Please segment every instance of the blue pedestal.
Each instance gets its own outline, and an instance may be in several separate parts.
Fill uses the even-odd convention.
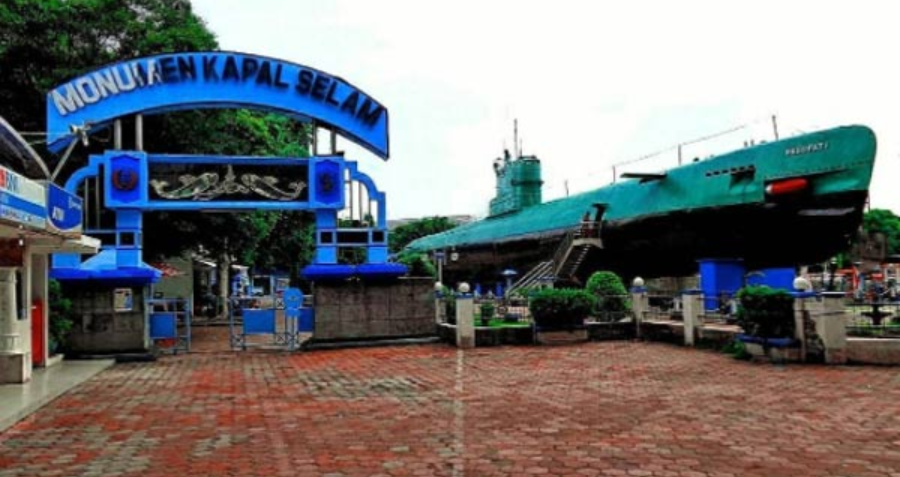
[[[700,287],[704,295],[704,310],[713,311],[719,309],[720,299],[727,299],[733,296],[744,284],[745,268],[741,259],[704,259],[699,261],[700,267]]]

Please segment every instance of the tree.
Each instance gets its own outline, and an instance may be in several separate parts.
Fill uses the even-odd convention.
[[[900,218],[890,210],[884,209],[872,209],[864,214],[863,221],[863,229],[868,233],[883,233],[887,242],[887,252],[889,255],[900,254]]]
[[[32,133],[44,130],[46,93],[55,86],[107,63],[160,53],[218,49],[215,36],[192,10],[190,2],[182,0],[7,0],[0,4],[0,112],[15,128]],[[273,261],[264,254],[271,250],[292,250],[289,256],[302,258],[309,241],[300,240],[292,234],[273,233],[296,225],[298,216],[287,213],[255,212],[238,214],[167,213],[145,214],[144,241],[145,251],[149,256],[171,255],[200,247],[218,258],[223,283],[219,293],[227,297],[227,274],[232,258],[249,263],[257,259]],[[189,111],[150,116],[145,119],[145,149],[157,152],[306,157],[310,128],[283,116],[247,111],[215,111]],[[88,148],[78,147],[60,178],[64,180],[72,171],[84,165],[87,155],[109,149],[109,139],[98,134]],[[97,211],[93,227],[102,227],[107,217]],[[267,240],[267,248],[260,254],[258,246]],[[285,237],[286,243],[278,246],[279,237]]]
[[[280,268],[287,268],[292,286],[297,286],[300,269],[304,266],[312,263],[315,246],[315,226],[314,217],[310,213],[294,211],[279,211],[269,213],[270,217],[274,216],[275,220],[270,232],[260,243],[251,262],[258,267],[272,270]]]
[[[43,131],[45,122],[46,93],[56,85],[101,65],[128,58],[166,52],[216,49],[218,45],[213,34],[193,11],[189,2],[174,0],[6,0],[0,4],[0,82],[0,113],[15,127],[23,131]]]
[[[391,231],[389,238],[389,248],[392,253],[398,253],[410,243],[419,238],[443,232],[458,226],[446,217],[435,216],[416,220],[400,226]]]

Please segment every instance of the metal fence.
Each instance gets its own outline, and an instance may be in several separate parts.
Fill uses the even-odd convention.
[[[488,296],[482,295],[474,299],[474,318],[476,326],[501,326],[505,324],[529,324],[532,320],[527,298],[517,296],[509,298]],[[438,323],[456,324],[456,297],[448,294],[443,294],[436,297],[436,318]]]
[[[867,302],[851,300],[846,303],[844,308],[847,319],[847,335],[857,337],[871,337],[900,338],[900,302],[895,301],[881,302]]]
[[[504,297],[480,296],[475,299],[475,310],[474,310],[476,326],[499,326],[503,324],[524,324],[531,323],[531,315],[529,310],[527,298],[516,296],[508,298]]]
[[[653,291],[648,294],[648,308],[645,312],[642,321],[655,322],[683,321],[682,310],[682,303],[680,294],[674,292],[664,291]]]

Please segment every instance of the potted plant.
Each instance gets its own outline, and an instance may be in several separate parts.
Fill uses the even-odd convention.
[[[560,344],[587,340],[587,333],[584,322],[596,305],[596,298],[586,291],[577,289],[547,289],[539,291],[532,296],[529,306],[536,329],[536,337],[538,342],[544,344]]]
[[[736,337],[745,344],[747,352],[757,357],[764,356],[776,361],[794,360],[799,358],[799,352],[795,338],[794,297],[786,291],[763,286],[750,286],[741,289],[737,294],[738,304],[737,323],[744,332]]]

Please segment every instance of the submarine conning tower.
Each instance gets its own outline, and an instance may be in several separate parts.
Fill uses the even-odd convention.
[[[504,152],[504,157],[495,159],[494,163],[497,185],[496,197],[490,201],[489,216],[497,216],[519,211],[526,208],[542,203],[542,181],[540,160],[535,156],[520,156],[513,160],[508,150]]]

